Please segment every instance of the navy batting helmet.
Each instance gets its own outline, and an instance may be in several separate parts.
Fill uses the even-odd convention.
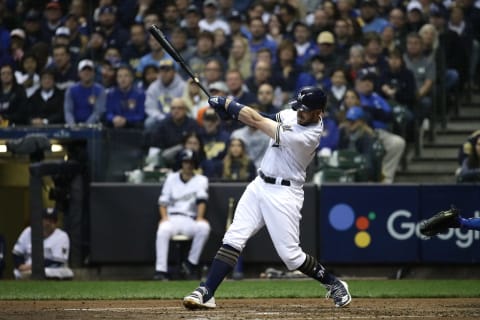
[[[184,149],[180,151],[179,156],[180,161],[189,161],[193,162],[195,168],[198,164],[198,157],[196,152],[190,149]]]
[[[302,87],[298,93],[295,99],[289,102],[293,110],[309,111],[318,110],[324,111],[327,99],[325,92],[321,88],[312,86]]]

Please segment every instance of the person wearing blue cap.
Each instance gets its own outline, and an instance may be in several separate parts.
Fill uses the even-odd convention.
[[[340,135],[338,147],[338,150],[350,150],[355,151],[362,155],[365,159],[366,169],[366,176],[364,177],[362,172],[355,179],[371,181],[381,181],[382,169],[381,163],[382,161],[381,153],[379,156],[375,147],[378,146],[378,139],[374,130],[367,124],[365,111],[360,106],[354,106],[349,108],[346,114],[346,121],[340,126]]]
[[[42,220],[44,241],[43,245],[44,249],[44,253],[45,275],[47,279],[69,279],[73,278],[73,271],[68,267],[68,263],[70,247],[70,241],[67,233],[57,227],[58,213],[56,209],[52,208],[45,208],[42,214]],[[27,226],[21,233],[14,246],[12,251],[14,263],[14,275],[15,279],[29,279],[31,275],[32,271],[31,227]]]

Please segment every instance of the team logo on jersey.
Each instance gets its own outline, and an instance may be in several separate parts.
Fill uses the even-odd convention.
[[[292,127],[293,126],[289,125],[282,124],[281,127],[283,131],[292,131]]]

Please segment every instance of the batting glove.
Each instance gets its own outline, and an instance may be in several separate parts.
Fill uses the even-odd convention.
[[[225,109],[226,99],[225,97],[218,96],[214,96],[210,98],[209,98],[208,102],[210,105],[216,112],[220,118],[220,119],[225,120],[231,120],[232,118],[227,112]]]

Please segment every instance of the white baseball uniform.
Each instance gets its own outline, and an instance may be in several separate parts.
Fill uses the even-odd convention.
[[[164,183],[158,204],[167,207],[168,220],[160,223],[157,231],[156,242],[156,271],[167,272],[168,266],[168,251],[170,238],[175,235],[181,234],[192,237],[192,243],[188,257],[189,262],[195,265],[198,264],[201,253],[210,233],[210,225],[206,220],[196,221],[197,211],[197,202],[208,200],[208,178],[202,175],[196,174],[187,182],[183,181],[179,172],[169,173]]]
[[[232,224],[223,238],[223,243],[242,251],[248,239],[266,225],[276,251],[289,270],[294,270],[300,267],[306,259],[306,255],[300,247],[299,242],[301,210],[304,198],[303,185],[305,181],[306,169],[313,158],[323,130],[323,124],[321,120],[317,123],[304,126],[297,124],[297,112],[293,110],[284,110],[277,114],[278,127],[275,139],[271,139],[270,145],[265,154],[257,178],[249,184],[239,201]],[[270,183],[265,182],[261,175],[266,176]],[[284,185],[289,180],[289,186]]]
[[[57,227],[51,235],[44,239],[43,245],[44,249],[44,259],[52,260],[61,264],[61,266],[51,267],[45,267],[45,274],[47,278],[73,278],[73,271],[68,266],[68,262],[70,245],[70,241],[67,233]],[[25,257],[25,264],[32,264],[31,227],[28,227],[23,230],[13,248],[13,254]],[[14,268],[14,275],[16,279],[20,279],[29,276]]]

